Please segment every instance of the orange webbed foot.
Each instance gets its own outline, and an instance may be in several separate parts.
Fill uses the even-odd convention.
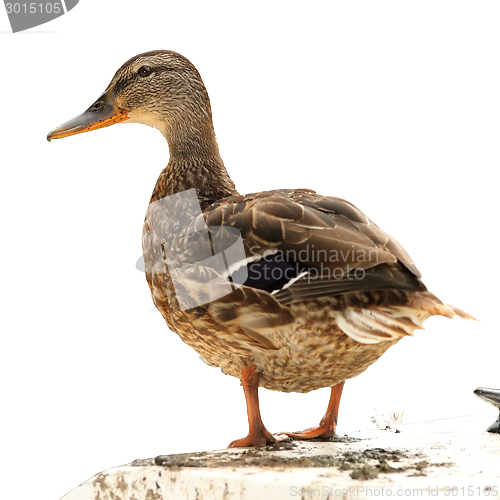
[[[296,432],[282,432],[286,435],[294,440],[305,440],[319,438],[323,438],[327,439],[333,437],[335,434],[335,429],[330,426],[321,424],[317,426],[305,429],[304,431]]]
[[[249,433],[245,438],[239,439],[234,441],[229,444],[228,448],[245,447],[264,447],[271,444],[275,444],[277,441],[275,437],[267,431],[268,430],[264,428],[257,432]]]
[[[284,434],[295,440],[305,440],[319,438],[327,439],[332,438],[335,434],[338,417],[338,410],[341,396],[344,384],[344,382],[342,382],[332,387],[331,392],[330,399],[327,410],[319,425],[314,427],[308,428],[300,432],[284,432]]]

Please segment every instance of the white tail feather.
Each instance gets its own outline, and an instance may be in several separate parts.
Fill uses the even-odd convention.
[[[412,336],[415,329],[423,329],[423,322],[431,316],[439,315],[451,318],[460,318],[475,320],[473,316],[455,307],[442,303],[434,296],[428,292],[415,297],[410,306],[399,306],[368,309],[349,307],[340,312],[336,316],[337,325],[346,335],[363,344],[373,344],[396,340],[406,336]]]

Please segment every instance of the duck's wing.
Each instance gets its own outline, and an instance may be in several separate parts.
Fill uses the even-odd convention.
[[[274,336],[278,330],[294,321],[291,305],[298,302],[300,307],[308,307],[306,300],[330,297],[328,304],[339,328],[356,341],[367,344],[396,340],[422,327],[422,321],[433,314],[468,317],[465,313],[444,304],[428,292],[413,261],[399,243],[377,226],[352,204],[342,199],[320,196],[310,190],[280,190],[224,199],[209,207],[184,230],[170,242],[167,253],[173,254],[183,271],[179,289],[197,289],[200,295],[190,294],[197,304],[206,304],[211,318],[226,330],[238,335],[242,332],[251,343],[265,349],[272,349]],[[241,243],[240,253],[235,251],[237,241]]]
[[[223,226],[235,228],[241,234],[245,248],[245,260],[232,263],[232,271],[237,276],[240,269],[245,269],[248,275],[244,285],[267,291],[282,304],[286,304],[329,295],[338,295],[358,291],[391,289],[400,290],[427,290],[420,279],[420,273],[404,248],[394,239],[382,230],[353,205],[343,199],[321,196],[310,190],[282,190],[229,198],[209,208],[204,214],[207,226],[211,228]]]

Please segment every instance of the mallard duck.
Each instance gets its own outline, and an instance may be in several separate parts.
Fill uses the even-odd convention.
[[[330,438],[335,434],[340,399],[345,381],[362,373],[389,348],[421,327],[423,322],[432,315],[473,319],[469,314],[444,303],[426,289],[418,269],[402,246],[346,200],[318,194],[310,189],[286,189],[239,195],[219,155],[208,94],[196,67],[182,55],[171,51],[154,51],[136,55],[119,68],[106,90],[84,113],[49,132],[48,141],[124,122],[145,124],[159,129],[168,142],[170,157],[153,190],[144,224],[143,245],[147,279],[154,303],[172,331],[198,352],[204,361],[241,380],[247,403],[249,430],[247,437],[231,442],[230,447],[262,446],[276,442],[276,437],[265,428],[259,412],[258,387],[287,392],[303,393],[328,386],[332,390],[326,413],[318,425],[299,432],[282,433],[294,439]]]

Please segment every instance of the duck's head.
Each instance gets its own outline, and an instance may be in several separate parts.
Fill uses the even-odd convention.
[[[119,68],[105,92],[83,113],[58,127],[47,135],[48,140],[65,137],[105,127],[120,122],[141,123],[160,129],[171,145],[189,136],[191,141],[197,142],[197,136],[212,136],[213,132],[210,103],[208,95],[200,75],[192,63],[180,54],[170,51],[154,51],[141,54],[132,58]]]

